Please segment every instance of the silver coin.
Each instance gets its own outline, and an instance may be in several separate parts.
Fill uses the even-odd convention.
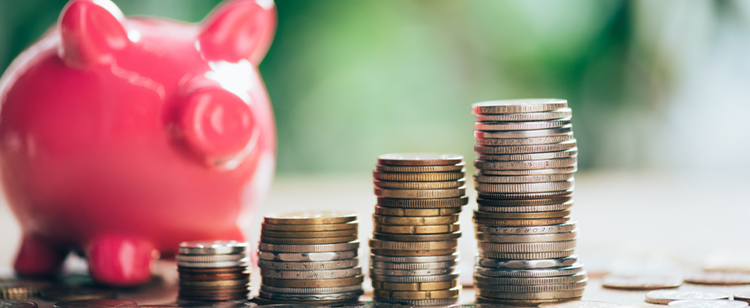
[[[574,166],[558,168],[544,169],[520,170],[483,170],[485,169],[479,170],[479,174],[483,175],[506,176],[518,176],[541,175],[564,174],[568,174],[573,173],[577,171],[577,165]]]
[[[483,170],[504,170],[508,169],[515,170],[544,169],[570,167],[577,164],[577,156],[574,157],[545,160],[515,161],[490,161],[474,160],[474,164],[475,168]]]
[[[573,221],[562,224],[541,226],[529,227],[510,227],[488,226],[476,226],[475,228],[476,232],[491,234],[514,234],[518,235],[531,234],[548,234],[565,232],[569,232],[576,230],[577,222]]]
[[[473,174],[474,182],[483,183],[512,184],[517,183],[529,183],[550,182],[565,181],[571,179],[573,176],[572,172],[567,174],[555,174],[541,175],[519,176],[493,176],[489,175]]]
[[[266,292],[272,293],[295,294],[320,294],[341,293],[358,291],[362,291],[362,287],[361,283],[356,285],[347,286],[339,287],[330,287],[308,288],[275,287],[266,285],[261,285],[260,290]]]
[[[436,269],[414,270],[399,270],[379,268],[370,267],[370,275],[396,276],[425,276],[444,275],[449,274],[455,271],[455,267]]]
[[[354,259],[329,261],[313,262],[296,262],[278,261],[258,260],[258,267],[262,268],[280,270],[298,270],[302,271],[311,270],[325,270],[338,269],[351,268],[359,265],[359,258],[352,258]]]
[[[393,307],[392,304],[403,305],[407,305],[411,307],[433,307],[448,306],[456,304],[458,302],[458,298],[434,299],[411,300],[401,299],[384,299],[376,298],[375,301],[377,302],[389,304],[388,307]]]
[[[450,255],[430,256],[405,256],[401,257],[397,256],[382,256],[371,254],[371,263],[376,262],[403,263],[417,263],[436,262],[455,261],[459,260],[460,255],[458,252]]]
[[[574,290],[584,288],[587,284],[587,279],[576,282],[557,284],[529,285],[518,285],[496,284],[475,283],[474,287],[478,289],[496,291],[503,292],[526,293],[553,292]]]
[[[479,266],[475,266],[474,270],[475,274],[484,276],[499,277],[524,278],[525,277],[546,277],[572,275],[583,272],[583,264],[577,263],[570,266],[555,268],[533,269],[507,269],[487,268]]]
[[[476,264],[482,267],[491,268],[516,269],[530,269],[551,268],[571,266],[577,262],[578,258],[576,255],[567,257],[554,259],[530,260],[501,260],[476,257]]]
[[[444,275],[422,276],[389,276],[385,275],[369,274],[372,281],[392,282],[397,283],[409,283],[432,282],[442,282],[454,280],[458,278],[459,272],[452,272],[454,273]]]
[[[442,269],[451,268],[456,266],[456,261],[432,262],[406,263],[396,263],[371,261],[370,266],[374,268],[386,269],[399,270],[419,270]]]
[[[540,137],[516,138],[476,138],[476,144],[480,145],[491,146],[502,146],[525,145],[547,144],[558,143],[568,141],[574,139],[573,132],[561,135]]]
[[[569,107],[555,110],[542,112],[528,112],[520,113],[498,114],[475,114],[475,120],[483,122],[526,121],[540,121],[557,119],[568,118],[572,116],[572,111]]]
[[[479,251],[485,251],[509,253],[523,253],[546,252],[570,250],[575,248],[576,242],[574,239],[569,241],[550,242],[528,243],[492,243],[482,242],[478,243],[478,247]]]
[[[258,252],[259,260],[296,262],[316,262],[340,260],[345,260],[354,258],[358,256],[357,250],[351,250],[349,251],[326,252],[314,253],[285,253],[261,251]]]
[[[18,300],[0,300],[0,308],[36,308],[38,307],[36,303],[35,302]]]
[[[353,277],[361,274],[362,272],[360,266],[355,268],[329,270],[301,271],[290,271],[266,269],[261,268],[261,276],[265,278],[282,279],[332,279]]]
[[[523,193],[487,193],[479,192],[478,194],[479,198],[486,199],[511,200],[522,200],[545,199],[562,197],[573,196],[573,188],[568,190],[558,191],[545,192]]]
[[[498,259],[504,260],[505,259],[530,260],[543,259],[549,259],[562,258],[574,255],[575,252],[573,248],[569,250],[550,252],[526,253],[513,253],[491,252],[479,251],[478,254],[481,258]]]
[[[476,234],[476,239],[483,242],[502,243],[525,243],[548,242],[553,242],[573,240],[577,238],[577,231],[567,232],[550,234],[528,235],[492,235],[480,233]]]
[[[213,262],[177,262],[178,266],[182,267],[193,268],[205,268],[228,267],[243,267],[249,265],[249,258],[245,258],[240,260],[235,261]]]
[[[524,213],[547,212],[567,210],[574,206],[572,201],[564,203],[548,205],[530,206],[490,206],[478,205],[478,211],[484,212],[497,213]]]
[[[259,291],[259,297],[263,299],[286,301],[332,301],[341,300],[356,299],[364,293],[363,291],[356,291],[339,293],[321,294],[296,294],[274,293]]]
[[[180,243],[179,250],[179,254],[196,255],[207,255],[230,254],[245,254],[247,250],[248,244],[247,242],[230,241],[189,241]]]
[[[474,130],[474,137],[479,138],[491,139],[494,138],[517,138],[540,137],[563,135],[568,134],[572,132],[572,124],[550,129],[527,130],[507,131],[490,131]],[[516,153],[500,153],[503,154],[518,154]],[[543,151],[547,153],[552,151]],[[490,155],[494,153],[486,153]]]
[[[509,207],[514,206],[532,206],[547,205],[558,204],[572,201],[573,199],[572,194],[567,196],[555,197],[551,198],[541,199],[511,200],[493,199],[485,199],[480,197],[476,199],[476,200],[479,205],[488,206]]]
[[[475,183],[475,189],[481,193],[527,193],[548,192],[561,191],[573,189],[575,184],[574,179],[571,179],[566,181],[554,182],[531,183],[515,184],[499,184]]]
[[[536,130],[556,128],[571,124],[571,118],[560,119],[541,121],[517,122],[502,121],[494,122],[480,121],[474,123],[474,129],[481,131],[519,131]]]
[[[359,247],[359,241],[353,241],[348,243],[326,244],[295,245],[279,244],[259,243],[259,251],[276,252],[308,253],[316,252],[331,252],[344,251],[357,250]]]
[[[585,271],[583,271],[577,274],[563,276],[541,277],[498,277],[484,276],[477,274],[473,275],[475,286],[479,283],[481,284],[496,285],[550,285],[572,283],[582,281],[587,279],[587,275]]]
[[[748,307],[748,303],[743,301],[731,300],[680,300],[678,301],[673,301],[668,304],[668,306],[678,307],[701,308],[739,308]]]
[[[553,299],[567,299],[578,298],[583,295],[584,289],[548,292],[540,292],[534,293],[522,292],[518,293],[497,291],[489,290],[477,289],[477,295],[483,297],[491,298],[508,299],[530,300]]]
[[[518,113],[541,112],[550,111],[567,108],[567,101],[559,99],[517,99],[515,100],[501,100],[480,102],[472,104],[472,112],[476,114],[511,114]]]
[[[667,290],[657,290],[655,291],[651,291],[646,294],[646,302],[656,304],[667,304],[670,302],[678,300],[708,300],[727,299],[731,298],[731,294],[712,292],[689,291]]]
[[[239,261],[246,258],[248,256],[245,254],[232,254],[210,255],[185,255],[179,254],[175,257],[177,262],[224,262]]]
[[[484,161],[518,161],[537,160],[552,159],[572,157],[577,155],[579,150],[575,147],[570,149],[562,151],[545,152],[539,153],[515,154],[482,154],[478,155],[476,159]]]
[[[626,308],[626,306],[622,306],[618,304],[614,303],[607,302],[593,301],[587,301],[575,300],[577,301],[572,301],[561,303],[548,303],[540,304],[539,307],[550,308],[616,308],[614,307]]]

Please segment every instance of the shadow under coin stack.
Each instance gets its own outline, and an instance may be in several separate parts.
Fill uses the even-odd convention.
[[[322,211],[266,215],[262,226],[258,257],[262,280],[259,296],[253,300],[259,304],[304,304],[325,305],[357,301],[363,293],[362,284],[364,279],[356,252],[359,247],[357,218],[355,214],[337,212]]]
[[[474,162],[477,172],[474,177],[475,188],[478,192],[478,209],[473,215],[479,252],[474,274],[474,283],[477,290],[477,303],[497,303],[515,305],[530,305],[579,299],[582,295],[588,278],[574,253],[577,233],[576,222],[569,222],[574,183],[573,174],[577,168],[577,149],[572,130],[571,119],[572,113],[565,100],[547,99],[478,102],[472,106],[477,121],[474,125],[476,141],[475,151],[479,156]]]
[[[458,260],[457,241],[460,236],[459,213],[468,200],[465,194],[465,164],[462,156],[449,154],[387,154],[379,157],[376,169],[373,173],[377,203],[374,216],[374,232],[369,244],[371,249],[370,270],[375,302],[416,306],[443,306],[457,303],[459,293],[458,274],[455,269]]]
[[[222,301],[248,299],[250,284],[250,277],[248,268],[247,243],[232,241],[198,241],[194,242],[184,242],[180,244],[177,260],[179,276],[179,298],[183,300]]]

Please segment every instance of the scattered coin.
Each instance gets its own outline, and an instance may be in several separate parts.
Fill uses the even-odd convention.
[[[742,292],[744,293],[740,293],[736,294],[733,296],[734,300],[738,300],[743,301],[750,303],[750,292]]]
[[[655,291],[651,291],[646,294],[646,302],[657,304],[667,304],[673,301],[680,300],[706,300],[729,299],[732,295],[730,294],[711,292],[686,291],[670,290],[657,290]]]
[[[624,275],[612,274],[604,277],[602,285],[603,287],[616,289],[637,290],[652,290],[672,288],[677,288],[682,284],[683,280],[681,277],[667,276],[630,276]]]
[[[750,284],[750,273],[721,271],[694,271],[686,274],[684,280],[687,282],[697,284],[720,285],[733,285]]]
[[[678,307],[701,308],[737,308],[748,307],[748,303],[743,301],[729,300],[681,300],[679,301],[673,301],[668,304],[668,306]]]
[[[29,301],[17,300],[1,299],[0,302],[0,307],[3,308],[36,308],[38,307],[36,303],[34,302]]]

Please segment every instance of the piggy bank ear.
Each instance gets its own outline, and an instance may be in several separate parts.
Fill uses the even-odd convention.
[[[275,6],[272,0],[236,0],[220,6],[204,20],[199,38],[201,51],[209,61],[225,61],[235,63],[245,58],[255,65],[259,64],[265,55],[272,41],[276,26],[276,13]]]
[[[223,89],[216,87],[207,87],[194,90],[184,98],[184,104],[178,120],[180,129],[183,137],[188,146],[197,154],[208,162],[215,164],[222,162],[238,154],[247,147],[255,128],[250,106],[237,96]]]
[[[91,64],[110,62],[113,58],[113,53],[126,47],[129,41],[123,24],[125,17],[116,5],[108,0],[74,0],[66,5],[59,19],[59,26],[61,38],[61,57],[68,65],[82,67]]]

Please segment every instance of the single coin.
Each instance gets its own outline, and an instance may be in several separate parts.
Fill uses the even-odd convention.
[[[476,226],[475,230],[480,233],[493,234],[516,234],[520,235],[527,234],[546,234],[568,232],[575,230],[578,222],[563,223],[565,224],[548,225],[529,227],[504,227],[482,226]]]
[[[576,274],[563,276],[539,277],[499,277],[485,276],[475,273],[473,277],[475,285],[475,288],[479,288],[481,283],[481,288],[485,288],[492,289],[491,285],[512,285],[516,286],[539,285],[550,285],[567,284],[579,282],[587,280],[587,275],[585,271]],[[483,287],[488,284],[491,287]]]
[[[564,302],[579,301],[580,297],[565,298],[551,299],[509,299],[489,298],[480,296],[476,296],[475,302],[479,304],[486,304],[493,305],[497,304],[506,305],[528,307],[534,306],[535,307],[541,304],[550,303],[559,303]],[[485,307],[484,305],[481,307],[477,307],[480,308]]]
[[[472,104],[472,111],[476,114],[512,114],[519,113],[544,112],[567,108],[567,101],[559,99],[519,99],[515,100],[501,100],[480,102]]]
[[[527,278],[550,277],[564,276],[578,274],[584,272],[583,265],[579,263],[572,264],[574,265],[557,268],[533,269],[507,269],[487,268],[479,266],[475,266],[475,275],[494,277],[519,278]]]
[[[465,172],[465,163],[461,162],[453,165],[447,165],[425,166],[398,166],[384,165],[380,164],[376,165],[376,170],[380,171],[389,172],[400,172],[407,173],[428,172]]]
[[[680,300],[706,300],[729,299],[732,295],[730,294],[714,292],[685,291],[673,290],[657,290],[655,291],[651,291],[646,294],[646,302],[656,304],[667,304],[673,301]]]
[[[388,181],[374,180],[374,184],[376,187],[392,189],[421,189],[425,190],[444,189],[457,188],[461,187],[465,185],[465,178],[453,181],[424,182],[408,182]]]
[[[373,177],[375,180],[386,181],[413,182],[434,182],[455,181],[465,177],[465,172],[426,172],[406,173],[386,172],[377,170],[373,170]]]
[[[293,262],[320,262],[325,261],[346,260],[354,258],[358,256],[357,250],[352,250],[348,251],[329,252],[311,253],[283,253],[259,251],[258,256],[260,260]]]
[[[273,293],[262,291],[259,292],[259,297],[266,299],[288,301],[325,301],[348,300],[355,300],[359,298],[364,292],[360,290],[358,291],[354,291],[341,293],[319,294],[295,294]]]
[[[358,291],[362,290],[362,285],[354,285],[341,287],[305,288],[296,288],[276,287],[264,285],[261,285],[260,290],[266,292],[273,293],[296,294],[321,294],[340,293]]]
[[[478,254],[479,257],[484,258],[488,258],[506,260],[504,259],[523,260],[528,260],[551,259],[568,257],[574,255],[574,248],[569,250],[550,252],[528,253],[506,253],[498,252],[480,251]]]
[[[397,299],[416,300],[435,299],[456,298],[459,294],[461,289],[460,287],[456,287],[446,290],[420,291],[404,291],[382,290],[376,289],[374,292],[374,296],[379,299]]]
[[[403,242],[389,241],[374,239],[369,239],[369,245],[371,249],[394,250],[408,250],[412,251],[427,250],[440,250],[451,249],[457,247],[457,240],[436,241],[430,242]]]
[[[744,301],[750,303],[750,292],[742,292],[744,293],[739,293],[734,295],[734,300],[739,300]]]
[[[554,284],[532,285],[521,285],[493,284],[475,283],[474,287],[483,290],[501,292],[524,293],[554,292],[575,290],[584,288],[587,284],[587,280],[585,278],[584,280],[570,283]]]
[[[434,225],[446,225],[456,223],[459,219],[459,215],[457,214],[443,216],[421,217],[388,216],[384,216],[373,214],[373,220],[375,224],[390,225],[404,225],[411,226]]]
[[[391,270],[421,270],[440,269],[444,269],[451,268],[456,266],[456,261],[433,262],[419,263],[399,263],[383,262],[371,261],[370,266],[374,268],[384,269]]]
[[[484,161],[517,161],[540,160],[550,159],[565,158],[570,157],[577,156],[578,152],[578,148],[573,148],[566,150],[562,151],[558,151],[537,153],[515,154],[496,154],[478,155],[476,159]]]
[[[192,281],[218,281],[248,279],[250,274],[246,272],[240,273],[229,273],[221,274],[223,273],[215,274],[191,274],[179,273],[179,280]]]
[[[0,307],[5,308],[36,308],[38,307],[36,303],[35,302],[19,300],[1,299],[0,300]]]
[[[519,200],[538,199],[542,199],[562,197],[572,196],[573,192],[573,188],[568,190],[547,192],[527,193],[485,193],[479,192],[478,197],[485,199],[498,199]]]
[[[567,118],[572,117],[572,110],[569,108],[560,108],[562,109],[540,112],[507,113],[505,114],[475,114],[475,121],[488,122],[500,122],[523,121],[540,121]]]
[[[490,206],[478,205],[478,211],[482,212],[497,213],[527,213],[550,212],[569,210],[572,207],[573,203],[572,201],[560,204],[545,205],[533,206]]]
[[[473,177],[475,183],[487,183],[506,184],[529,183],[550,182],[554,182],[565,181],[573,178],[573,173],[565,174],[534,175],[524,176],[498,176],[484,175],[475,173]]]
[[[543,199],[514,200],[489,199],[477,198],[477,202],[479,205],[486,206],[511,207],[512,206],[533,206],[548,205],[559,204],[568,202],[572,201],[572,196],[565,196],[563,197],[559,197]]]
[[[245,258],[235,261],[211,262],[184,262],[182,261],[178,262],[178,266],[185,268],[210,268],[233,267],[243,267],[249,264],[249,258]]]
[[[409,291],[421,291],[444,290],[454,288],[458,286],[458,280],[449,280],[451,281],[429,282],[401,283],[378,281],[372,281],[372,287],[376,289],[386,290]]]
[[[259,242],[259,251],[276,252],[308,253],[317,252],[327,252],[344,251],[355,250],[359,248],[359,241],[353,241],[348,243],[328,244],[302,245],[273,244]]]
[[[179,262],[207,262],[211,263],[220,262],[224,262],[239,261],[247,257],[245,254],[234,254],[212,255],[188,255],[178,254],[175,259]]]
[[[267,214],[264,218],[264,223],[269,224],[301,224],[305,225],[314,224],[337,224],[351,222],[357,219],[356,213],[337,211],[304,211],[302,212],[295,212],[276,214]]]
[[[262,281],[262,285],[265,285],[277,287],[304,288],[338,287],[356,285],[361,285],[364,280],[364,275],[359,275],[354,277],[333,279],[312,279],[308,280],[298,279],[278,279],[267,277],[261,277]]]
[[[540,137],[516,138],[476,138],[476,144],[480,145],[489,146],[503,146],[526,145],[548,144],[557,143],[568,141],[574,138],[572,131],[571,133],[561,135]]]
[[[476,239],[483,242],[504,243],[524,243],[547,242],[554,242],[572,240],[576,239],[577,235],[576,231],[571,232],[550,234],[530,235],[500,235],[476,234]]]
[[[678,307],[701,308],[737,308],[748,307],[748,303],[743,301],[729,300],[681,300],[679,301],[673,301],[668,304],[668,306]]]
[[[526,193],[549,192],[569,190],[574,188],[574,178],[566,181],[554,182],[531,183],[513,184],[475,183],[475,189],[481,193]]]
[[[412,216],[410,217],[419,216],[443,216],[455,214],[461,212],[462,208],[460,207],[447,208],[427,209],[399,208],[375,206],[375,213],[379,215],[388,216]]]
[[[457,239],[461,237],[461,231],[456,231],[458,232],[439,234],[393,234],[373,232],[373,238],[379,240],[390,241],[413,242],[425,242],[444,241]]]
[[[720,285],[735,285],[750,284],[750,273],[723,271],[694,271],[686,273],[684,281],[695,284]]]
[[[552,268],[569,266],[575,264],[579,260],[577,256],[573,255],[568,257],[553,259],[529,260],[503,260],[483,258],[477,257],[476,264],[479,266],[490,268],[522,269]]]
[[[421,166],[444,165],[454,165],[463,161],[463,156],[456,154],[419,153],[399,153],[397,154],[385,154],[378,157],[378,163],[383,165],[404,166]]]
[[[516,220],[506,219],[486,219],[472,218],[472,220],[475,224],[487,226],[519,226],[517,227],[526,226],[541,226],[561,224],[569,221],[570,217],[563,217],[561,218],[530,219],[520,219]]]
[[[606,288],[632,290],[652,290],[672,288],[676,288],[683,284],[683,279],[678,276],[635,276],[612,274],[604,277],[603,279],[602,286]]]
[[[308,238],[275,238],[271,237],[261,236],[260,240],[262,243],[281,244],[299,245],[316,244],[327,244],[344,243],[357,240],[358,236],[334,237]]]
[[[466,187],[462,185],[462,187],[450,189],[386,189],[378,187],[374,188],[375,195],[382,198],[418,199],[445,198],[452,198],[464,196],[465,194]]]
[[[315,270],[313,271],[309,270],[299,271],[277,270],[261,268],[261,274],[263,277],[279,279],[312,279],[316,280],[323,279],[334,279],[354,277],[362,274],[360,266],[355,268],[351,268],[330,270]]]
[[[459,274],[457,271],[453,273],[444,275],[420,276],[398,276],[374,275],[372,274],[370,275],[373,282],[377,281],[380,282],[405,283],[414,283],[437,282],[441,282],[452,281],[457,279]]]
[[[475,138],[491,139],[520,138],[528,138],[545,137],[562,135],[566,135],[572,133],[572,125],[568,124],[563,126],[549,129],[527,130],[499,131],[475,130],[474,133]],[[516,153],[480,153],[483,154],[518,154]]]
[[[428,199],[406,199],[384,198],[377,198],[377,205],[385,207],[408,208],[442,208],[459,207],[468,204],[469,198],[466,196],[458,198],[450,198]]]
[[[582,287],[581,289],[560,291],[550,292],[543,292],[531,293],[523,292],[515,293],[489,290],[477,289],[477,295],[482,297],[491,298],[516,299],[559,299],[578,298],[582,296],[584,290]]]
[[[52,286],[41,290],[40,295],[45,300],[54,302],[65,301],[89,300],[100,299],[112,299],[116,296],[116,292],[111,289],[82,287],[78,286]]]
[[[570,215],[570,210],[560,210],[562,211],[544,212],[518,213],[500,213],[490,212],[474,211],[474,217],[478,219],[529,219],[552,218],[556,218],[565,217]]]
[[[299,271],[310,270],[325,270],[349,268],[356,267],[359,263],[359,258],[352,258],[354,259],[329,261],[311,262],[299,262],[277,261],[259,260],[257,265],[261,268],[280,270],[295,270]]]
[[[460,225],[457,221],[456,223],[444,225],[430,225],[418,226],[396,225],[386,225],[374,224],[374,230],[375,232],[391,234],[432,234],[451,233],[460,231]]]
[[[180,254],[193,255],[208,255],[231,254],[245,254],[248,246],[248,242],[228,241],[189,241],[180,243],[179,252]]]
[[[577,165],[569,167],[554,168],[546,169],[539,169],[517,170],[512,170],[508,169],[504,170],[494,170],[486,169],[479,170],[479,175],[504,176],[520,176],[543,175],[566,174],[573,173],[577,171]]]
[[[544,160],[516,161],[490,161],[474,160],[474,164],[475,168],[485,170],[504,170],[508,169],[517,170],[542,169],[559,168],[570,167],[577,164],[577,156],[572,157]]]
[[[481,251],[485,251],[509,253],[525,253],[548,252],[569,250],[575,248],[576,241],[574,239],[569,241],[550,242],[528,243],[498,243],[478,242],[478,249]]]
[[[625,307],[615,303],[596,301],[584,301],[576,300],[578,301],[573,301],[562,303],[552,303],[542,304],[538,307],[549,308],[610,308],[619,307],[623,308]]]
[[[265,237],[280,238],[319,238],[336,237],[340,237],[357,236],[358,233],[356,229],[350,229],[352,230],[329,231],[298,232],[292,231],[271,231],[269,230],[261,232],[261,236]]]
[[[370,275],[398,276],[429,276],[450,274],[455,271],[455,267],[439,269],[415,270],[399,270],[378,268],[374,268],[370,267]]]
[[[437,307],[450,306],[455,304],[458,302],[458,298],[456,296],[455,298],[435,299],[414,300],[402,299],[394,299],[374,298],[374,304],[383,303],[388,305],[384,307],[398,307],[396,305],[406,306],[413,307]],[[383,307],[382,305],[379,307]]]
[[[332,231],[353,230],[357,230],[358,226],[358,221],[353,221],[351,222],[335,224],[310,224],[312,225],[292,224],[287,225],[281,224],[269,224],[263,223],[261,231],[272,231],[295,232],[319,232]]]
[[[398,250],[376,249],[371,249],[371,253],[384,256],[404,257],[413,256],[435,256],[446,255],[456,253],[457,249],[455,247],[450,249],[428,250]]]
[[[137,303],[132,301],[111,299],[100,299],[98,300],[87,300],[67,301],[63,301],[55,303],[53,307],[60,308],[95,308],[118,307],[136,307]]]
[[[475,153],[480,154],[522,154],[531,153],[550,152],[567,150],[576,147],[577,144],[575,139],[572,140],[554,144],[527,145],[511,146],[489,146],[475,145],[474,148]],[[521,175],[528,175],[526,174],[518,174]],[[563,131],[566,133],[570,131]]]
[[[560,119],[541,121],[520,122],[514,121],[483,122],[479,121],[474,123],[474,129],[482,131],[519,131],[547,129],[560,127],[571,124],[571,118]]]
[[[401,257],[383,256],[379,255],[371,254],[371,264],[375,262],[402,263],[422,263],[439,262],[443,262],[450,261],[455,262],[459,260],[459,256],[458,252],[453,254],[434,256],[427,256],[405,257]]]
[[[193,287],[197,288],[204,287],[218,288],[219,287],[230,287],[247,286],[249,282],[248,278],[243,279],[235,280],[211,281],[198,281],[180,280],[180,287],[189,287],[187,288]]]

